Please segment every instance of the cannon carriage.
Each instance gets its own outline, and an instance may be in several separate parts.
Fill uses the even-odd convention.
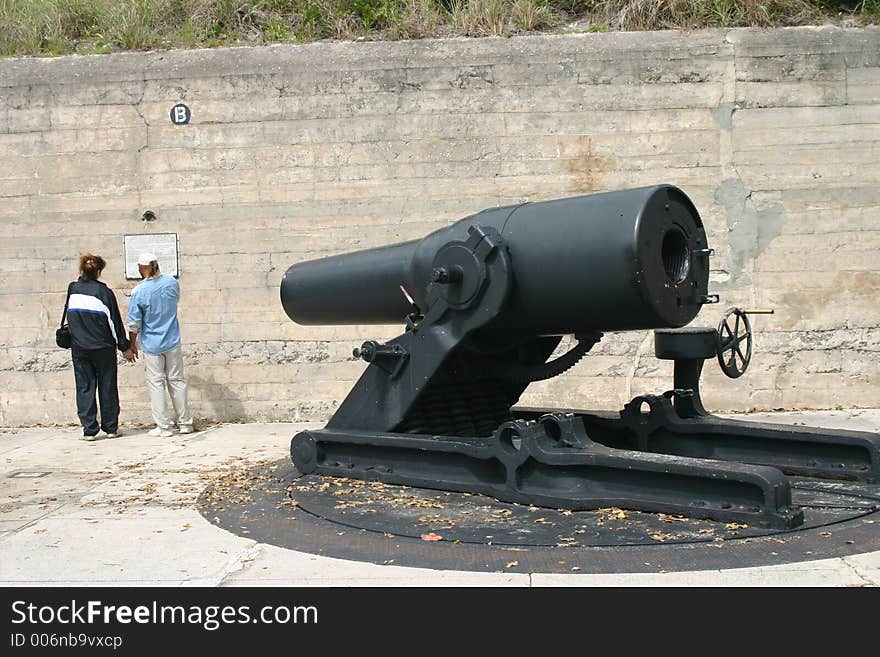
[[[301,324],[402,324],[405,332],[388,342],[367,341],[353,352],[369,365],[324,429],[300,432],[291,441],[291,456],[299,472],[366,479],[428,488],[486,494],[505,501],[576,510],[615,506],[786,529],[801,525],[804,513],[793,505],[789,475],[878,482],[880,478],[880,436],[865,432],[813,429],[722,419],[707,413],[700,398],[699,379],[705,360],[717,359],[728,377],[742,376],[752,358],[751,310],[730,309],[718,327],[689,326],[704,305],[719,301],[708,289],[711,251],[698,210],[680,188],[659,186],[489,209],[414,241],[296,264],[287,270],[281,284],[281,300],[288,317]],[[618,413],[516,407],[528,384],[563,374],[585,356],[607,331],[655,329],[655,356],[674,361],[674,386],[662,394],[636,397]],[[573,334],[577,342],[567,353],[552,358],[563,337]]]

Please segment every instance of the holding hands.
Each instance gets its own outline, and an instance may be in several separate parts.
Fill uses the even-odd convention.
[[[136,361],[138,357],[138,351],[136,345],[132,344],[129,349],[122,352],[122,354],[128,362],[132,363]]]

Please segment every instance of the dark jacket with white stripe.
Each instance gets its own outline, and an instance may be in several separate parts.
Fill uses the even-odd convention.
[[[115,347],[122,351],[128,350],[130,344],[121,317],[114,293],[102,282],[81,275],[78,280],[70,284],[67,314],[67,321],[69,325],[73,348],[78,349],[91,350]]]

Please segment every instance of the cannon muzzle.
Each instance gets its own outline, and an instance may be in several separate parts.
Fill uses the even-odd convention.
[[[534,336],[684,326],[696,316],[702,304],[712,301],[707,293],[710,250],[703,225],[694,205],[682,191],[668,184],[649,187],[489,209],[463,219],[418,240],[295,264],[286,271],[281,284],[281,301],[288,316],[299,324],[401,324],[414,309],[411,300],[424,312],[433,286],[456,290],[459,299],[484,285],[485,272],[464,253],[450,255],[449,244],[464,243],[475,225],[498,235],[510,264],[512,283],[493,326],[509,335]]]

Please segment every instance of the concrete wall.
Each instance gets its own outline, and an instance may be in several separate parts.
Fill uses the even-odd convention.
[[[329,415],[364,367],[351,359],[351,348],[364,338],[392,338],[396,327],[300,327],[286,319],[277,297],[283,270],[299,260],[411,239],[484,207],[668,182],[681,186],[697,202],[715,250],[712,278],[723,304],[704,309],[702,320],[714,324],[726,305],[771,306],[776,315],[755,318],[758,339],[753,367],[741,380],[729,381],[711,363],[704,378],[707,406],[717,409],[877,405],[880,388],[880,29],[801,29],[602,34],[388,43],[350,43],[0,61],[0,425],[76,421],[69,353],[54,347],[53,334],[78,254],[88,249],[110,260],[105,276],[124,309],[133,283],[123,279],[122,244],[125,233],[177,232],[180,236],[183,331],[191,396],[198,418],[321,419]],[[571,373],[529,389],[528,403],[616,409],[633,394],[671,387],[671,367],[654,359],[649,332],[610,335]],[[141,363],[120,368],[123,421],[149,419]],[[172,126],[168,110],[181,100],[193,110],[190,126]],[[148,208],[159,217],[149,225],[139,219]]]

